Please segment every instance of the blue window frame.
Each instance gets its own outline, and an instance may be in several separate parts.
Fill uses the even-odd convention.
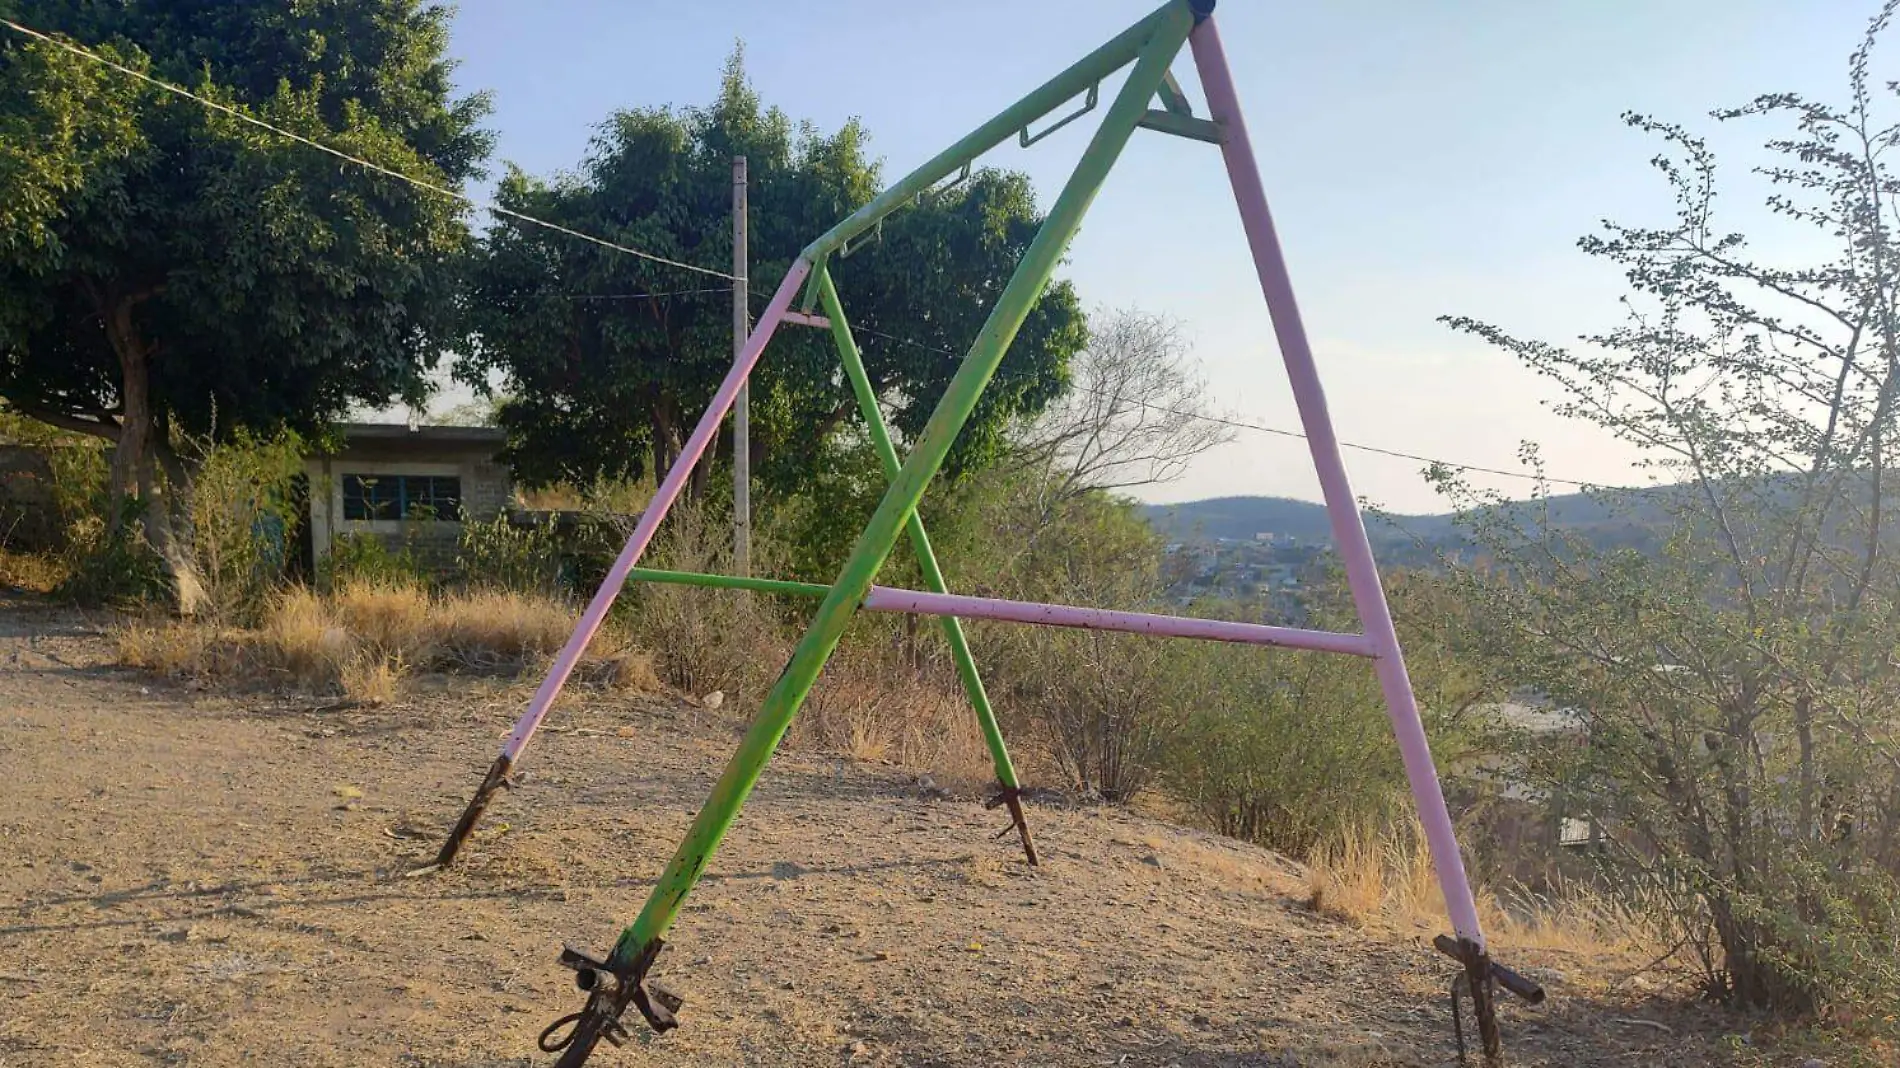
[[[344,474],[342,478],[344,520],[423,520],[460,521],[462,517],[460,478],[452,476],[386,474]]]

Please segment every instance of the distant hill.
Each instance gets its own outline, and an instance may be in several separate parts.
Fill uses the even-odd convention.
[[[1169,541],[1250,540],[1263,533],[1290,536],[1303,542],[1331,544],[1330,522],[1323,504],[1280,497],[1224,497],[1174,504],[1143,506],[1147,520]],[[1653,544],[1666,518],[1657,499],[1662,490],[1637,490],[1614,500],[1579,494],[1552,497],[1546,502],[1501,505],[1520,522],[1531,520],[1535,510],[1548,507],[1553,527],[1582,532],[1599,546],[1628,545],[1643,547]],[[1384,516],[1367,516],[1368,535],[1383,557],[1409,556],[1420,540],[1435,548],[1449,548],[1464,540],[1452,514]]]

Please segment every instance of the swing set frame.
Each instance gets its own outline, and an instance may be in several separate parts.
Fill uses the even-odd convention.
[[[924,164],[807,246],[789,269],[727,375],[437,856],[436,865],[448,867],[512,772],[627,580],[668,582],[820,599],[806,631],[640,912],[603,958],[568,947],[560,957],[587,995],[585,1005],[543,1032],[542,1050],[560,1053],[558,1068],[579,1068],[602,1041],[619,1046],[629,1035],[620,1019],[632,1005],[656,1032],[673,1028],[679,1001],[647,978],[681,909],[858,609],[937,615],[991,755],[998,785],[990,807],[1006,807],[1029,864],[1038,859],[1022,805],[1023,791],[959,619],[981,618],[1315,650],[1369,658],[1378,677],[1453,929],[1434,944],[1462,966],[1450,995],[1462,1055],[1461,997],[1469,997],[1485,1061],[1502,1064],[1494,994],[1499,985],[1533,1003],[1543,1000],[1538,986],[1490,960],[1453,826],[1357,502],[1353,495],[1209,0],[1170,0]],[[1138,128],[1219,146],[1308,443],[1362,631],[1354,634],[965,596],[950,593],[917,507],[1119,156]],[[890,486],[831,585],[640,568],[639,561],[780,324],[789,323],[829,330]],[[1025,148],[1098,108],[1101,82],[1126,67],[1131,69],[907,458],[897,454],[827,265],[876,239],[887,216],[964,180],[976,159],[1013,136]],[[900,536],[908,536],[928,589],[906,591],[873,584]],[[1184,46],[1192,51],[1210,114],[1197,117],[1169,69]],[[1030,127],[1079,97],[1082,103],[1033,134]]]

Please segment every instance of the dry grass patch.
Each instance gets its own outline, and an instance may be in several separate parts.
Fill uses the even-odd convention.
[[[990,757],[974,711],[955,682],[888,662],[874,653],[842,650],[830,660],[794,725],[791,741],[795,747],[840,754],[856,760],[887,763],[928,770],[943,784],[975,787],[995,779]]]
[[[435,640],[436,606],[427,591],[414,584],[381,582],[354,582],[346,585],[330,596],[327,606],[333,618],[360,646],[411,661],[425,659]]]
[[[70,576],[71,568],[55,553],[22,553],[0,547],[0,584],[40,594],[51,594]]]
[[[242,669],[243,640],[211,626],[185,625],[164,621],[135,620],[119,626],[113,633],[119,664],[173,677],[193,677],[232,673]]]
[[[1433,860],[1420,830],[1414,826],[1381,832],[1355,831],[1334,847],[1316,854],[1307,861],[1306,906],[1315,912],[1360,928],[1450,930]],[[1501,896],[1481,887],[1476,894],[1480,920],[1492,941],[1513,948],[1588,953],[1637,948],[1639,926],[1626,908],[1583,888],[1568,888],[1563,893],[1539,895],[1516,889]]]
[[[429,628],[438,656],[475,670],[506,666],[518,669],[541,657],[552,655],[568,640],[577,618],[568,605],[549,599],[491,590],[481,590],[438,601],[432,608]]]
[[[337,675],[337,684],[345,697],[360,704],[381,705],[391,702],[399,696],[409,674],[410,666],[401,655],[359,650],[341,662]]]
[[[271,678],[314,692],[336,693],[363,704],[382,704],[396,699],[413,673],[438,670],[524,673],[534,669],[565,642],[578,615],[569,604],[547,597],[494,591],[435,595],[413,584],[367,581],[349,584],[326,596],[298,586],[275,596],[255,630],[225,631],[190,621],[127,622],[117,632],[120,661],[126,665],[169,675]],[[633,689],[658,689],[651,661],[614,633],[598,635],[593,646],[605,652],[587,660],[577,674],[581,682]]]

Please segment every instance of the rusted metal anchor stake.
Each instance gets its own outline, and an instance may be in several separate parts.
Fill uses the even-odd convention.
[[[1546,996],[1541,986],[1523,975],[1492,961],[1481,947],[1470,940],[1441,935],[1434,938],[1434,948],[1462,964],[1465,970],[1454,978],[1450,988],[1450,1009],[1460,1061],[1466,1064],[1467,1054],[1460,1000],[1469,995],[1486,1068],[1501,1068],[1503,1061],[1501,1038],[1496,1013],[1495,991],[1500,986],[1530,1004],[1541,1004]]]
[[[589,994],[582,1010],[560,1018],[543,1031],[537,1042],[543,1052],[562,1054],[554,1068],[581,1068],[602,1040],[618,1048],[630,1037],[620,1019],[630,1004],[637,1009],[655,1033],[663,1033],[677,1026],[676,1014],[683,999],[655,984],[646,984],[645,975],[664,943],[655,938],[634,961],[623,967],[565,945],[558,963],[575,971],[577,987]]]
[[[1032,866],[1039,866],[1039,860],[1022,806],[1023,788],[999,783],[998,792],[986,800],[985,807],[989,809],[1006,806],[1012,821],[1010,827],[1005,827],[996,837],[1002,837],[1014,829],[1019,837],[1028,862]]]
[[[514,786],[508,777],[514,761],[505,753],[498,756],[441,848],[434,862],[435,867],[445,869],[452,864],[460,849],[479,821],[493,796],[500,788]]]

